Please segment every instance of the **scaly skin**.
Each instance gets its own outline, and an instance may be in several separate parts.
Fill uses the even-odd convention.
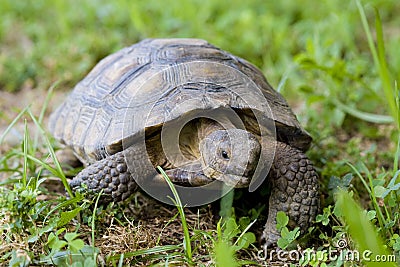
[[[276,243],[280,237],[280,233],[276,230],[276,215],[278,211],[284,211],[290,218],[289,226],[299,226],[302,234],[304,234],[315,218],[319,208],[319,196],[318,192],[319,188],[318,180],[318,176],[311,162],[304,153],[297,149],[280,142],[277,142],[275,157],[271,170],[268,177],[271,183],[271,194],[269,200],[269,206],[268,219],[263,232],[262,239],[265,243],[265,246],[271,246]]]
[[[103,190],[103,195],[100,202],[112,201],[116,201],[116,202],[124,200],[137,190],[137,185],[127,167],[124,152],[119,152],[107,157],[90,165],[81,171],[70,183],[71,188],[75,191],[80,190],[87,190],[83,187],[86,187],[88,192],[96,194]]]

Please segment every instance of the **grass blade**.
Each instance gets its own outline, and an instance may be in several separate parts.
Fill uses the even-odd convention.
[[[48,91],[39,115],[38,120],[39,124],[41,124],[43,123],[43,119],[49,103],[52,96],[55,88],[59,83],[59,81],[55,81],[49,88]],[[34,147],[37,147],[39,136],[40,136],[38,131],[36,133],[34,141]]]
[[[103,193],[103,188],[98,195],[96,199],[95,204],[93,210],[93,214],[91,224],[91,229],[92,245],[94,251],[96,249],[95,244],[95,226],[96,212],[99,201],[100,198]],[[97,255],[95,252],[93,255],[93,261],[96,262]]]
[[[239,237],[238,237],[233,245],[236,246],[238,242],[251,227],[257,220],[258,219],[254,219],[251,223],[247,225],[247,226],[242,232]]]
[[[232,216],[232,209],[234,197],[234,189],[231,189],[228,193],[223,196],[220,201],[220,210],[219,214],[224,221]],[[225,187],[226,187],[226,185],[222,185]]]
[[[28,106],[18,113],[18,114],[14,119],[8,126],[1,136],[0,137],[0,145],[2,144],[5,138],[10,131],[22,116],[26,113],[29,108],[29,106]]]
[[[369,256],[370,259],[375,259],[376,256],[381,257],[385,255],[386,257],[391,256],[385,248],[383,243],[372,224],[369,221],[365,213],[362,209],[346,191],[342,191],[338,193],[336,205],[342,212],[345,221],[349,227],[349,232],[352,238],[356,243],[360,254],[366,251],[370,251],[372,253]],[[393,263],[389,262],[377,262],[373,261],[366,261],[363,263],[367,266],[374,267],[384,266],[388,267],[397,266]]]
[[[399,169],[399,164],[400,148],[400,131],[398,137],[397,142],[397,146],[395,154],[393,167],[394,171],[398,171]]]
[[[166,245],[164,246],[156,246],[151,248],[145,249],[141,249],[123,254],[125,258],[129,258],[134,257],[147,255],[172,251],[174,250],[181,249],[181,247],[176,245]],[[119,255],[115,255],[107,257],[107,261],[108,263],[111,261],[120,260],[121,254],[117,254]]]
[[[28,166],[28,152],[29,140],[29,136],[26,118],[24,121],[24,130],[23,149],[23,169],[22,182],[24,186],[25,188],[27,184]]]
[[[363,164],[362,163],[362,167],[364,171],[367,175],[369,180],[369,184],[366,182],[359,170],[349,163],[347,163],[361,180],[369,195],[376,212],[377,212],[378,221],[381,229],[385,231],[384,225],[386,224],[383,214],[379,206],[378,202],[376,198],[375,193],[373,186],[372,176],[367,167]]]
[[[361,111],[351,107],[342,103],[338,100],[336,99],[332,99],[333,103],[340,109],[349,114],[355,117],[368,122],[377,123],[392,123],[394,122],[394,118],[390,116],[383,115],[370,113]]]
[[[53,92],[56,86],[58,86],[59,82],[60,81],[57,81],[53,83],[49,88],[45,99],[43,105],[38,119],[39,123],[42,123],[43,121],[44,116],[51,98],[53,94]]]
[[[186,220],[181,201],[179,195],[170,179],[160,166],[157,167],[168,184],[173,194],[175,199],[175,203],[180,215],[184,234],[184,244],[185,254],[187,258],[189,264],[193,264],[192,257],[192,253],[191,248],[190,237]]]
[[[57,173],[70,197],[73,199],[74,195],[70,187],[63,171],[59,162],[56,157],[55,152],[50,141],[47,133],[39,122],[29,109],[28,108],[28,113],[38,129],[43,137],[47,148],[57,171]]]
[[[382,27],[379,13],[376,9],[376,20],[377,44],[378,48],[376,48],[368,22],[366,16],[365,12],[361,4],[360,0],[356,0],[356,2],[360,15],[364,30],[366,34],[370,50],[373,57],[374,62],[375,66],[378,71],[381,80],[384,93],[386,101],[389,107],[389,111],[396,123],[398,130],[400,130],[400,111],[396,102],[395,91],[391,84],[390,75],[388,69],[388,65],[385,58],[385,53],[383,36],[382,31]]]

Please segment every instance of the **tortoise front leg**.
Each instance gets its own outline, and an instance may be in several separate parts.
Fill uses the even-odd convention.
[[[276,215],[278,211],[284,211],[290,218],[289,226],[299,226],[302,234],[305,233],[317,214],[319,206],[319,195],[318,193],[319,187],[317,174],[311,162],[304,153],[297,149],[280,142],[273,142],[277,145],[273,164],[268,177],[272,185],[269,201],[269,210],[267,222],[264,229],[262,237],[266,246],[274,245],[280,237],[280,233],[276,230]],[[266,147],[271,146],[271,144],[267,144]]]
[[[173,183],[184,186],[200,186],[208,184],[216,180],[211,179],[204,175],[201,164],[201,163],[197,161],[192,163],[190,163],[176,168],[164,170]],[[156,181],[162,181],[165,179],[161,175],[157,175],[155,178]]]
[[[81,171],[70,183],[71,188],[75,191],[87,191],[90,193],[100,193],[103,189],[103,194],[99,201],[103,203],[110,201],[118,202],[126,199],[138,189],[137,183],[134,178],[139,179],[149,179],[155,175],[155,171],[144,151],[143,146],[139,145],[133,145],[120,152],[116,153],[105,158],[90,165]],[[127,165],[127,161],[129,161],[129,166]]]

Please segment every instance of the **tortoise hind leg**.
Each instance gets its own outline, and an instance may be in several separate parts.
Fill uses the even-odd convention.
[[[319,198],[318,191],[319,187],[317,174],[311,162],[304,153],[297,149],[280,142],[277,142],[275,157],[269,176],[272,185],[271,194],[269,201],[269,210],[267,222],[264,229],[262,237],[267,247],[276,243],[280,236],[276,228],[276,215],[278,211],[283,211],[290,217],[289,226],[299,226],[302,234],[305,233],[317,214],[319,206]]]

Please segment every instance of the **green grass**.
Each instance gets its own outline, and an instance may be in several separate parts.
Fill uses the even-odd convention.
[[[185,214],[183,208],[184,208],[181,202],[179,195],[170,179],[164,171],[159,165],[158,169],[164,178],[167,182],[169,187],[170,187],[173,197],[173,199],[171,195],[170,197],[171,197],[179,212],[180,218],[181,218],[182,226],[184,234],[184,241],[183,245],[187,262],[191,265],[193,264],[192,251],[192,246],[190,240],[189,232],[186,220]]]
[[[34,264],[69,266],[91,266],[98,255],[97,264],[121,266],[138,264],[172,266],[185,264],[200,265],[210,262],[218,266],[254,264],[259,247],[256,241],[257,227],[262,227],[263,213],[257,207],[247,210],[224,208],[221,214],[228,214],[224,220],[215,222],[211,228],[202,228],[203,214],[189,220],[190,210],[178,207],[163,226],[161,233],[149,247],[133,246],[128,250],[102,254],[106,248],[100,241],[109,225],[138,232],[142,223],[138,217],[132,222],[127,214],[133,214],[121,206],[96,206],[79,194],[73,195],[55,152],[57,147],[45,129],[44,123],[48,115],[47,109],[54,91],[68,91],[104,56],[144,38],[159,37],[191,37],[202,38],[255,64],[262,70],[271,84],[281,92],[293,107],[300,121],[315,139],[308,154],[320,174],[322,207],[314,226],[303,238],[299,238],[293,229],[288,229],[288,220],[283,213],[278,215],[283,238],[278,242],[282,248],[289,249],[299,244],[305,251],[316,251],[313,257],[300,259],[303,266],[374,266],[375,262],[336,259],[331,261],[323,254],[329,249],[337,249],[339,242],[346,242],[348,252],[371,250],[372,255],[395,255],[400,262],[399,212],[400,206],[399,188],[400,116],[398,82],[400,75],[400,30],[400,2],[396,0],[355,1],[302,1],[301,5],[293,1],[236,0],[230,1],[169,1],[87,0],[78,2],[38,0],[34,1],[17,1],[3,0],[0,5],[0,90],[16,93],[21,90],[49,89],[37,114],[29,106],[11,110],[0,109],[0,146],[9,148],[0,150],[0,176],[8,179],[0,181],[0,213],[5,215],[0,221],[0,265],[19,266]],[[7,147],[6,138],[19,125],[24,129],[19,146]],[[47,189],[53,177],[58,177],[70,198]],[[178,218],[181,229],[172,233],[180,235],[181,243],[164,243]],[[146,206],[135,198],[135,207]],[[227,199],[224,203],[229,206],[233,199]],[[393,266],[394,262],[378,263]],[[32,106],[39,100],[32,99]]]

